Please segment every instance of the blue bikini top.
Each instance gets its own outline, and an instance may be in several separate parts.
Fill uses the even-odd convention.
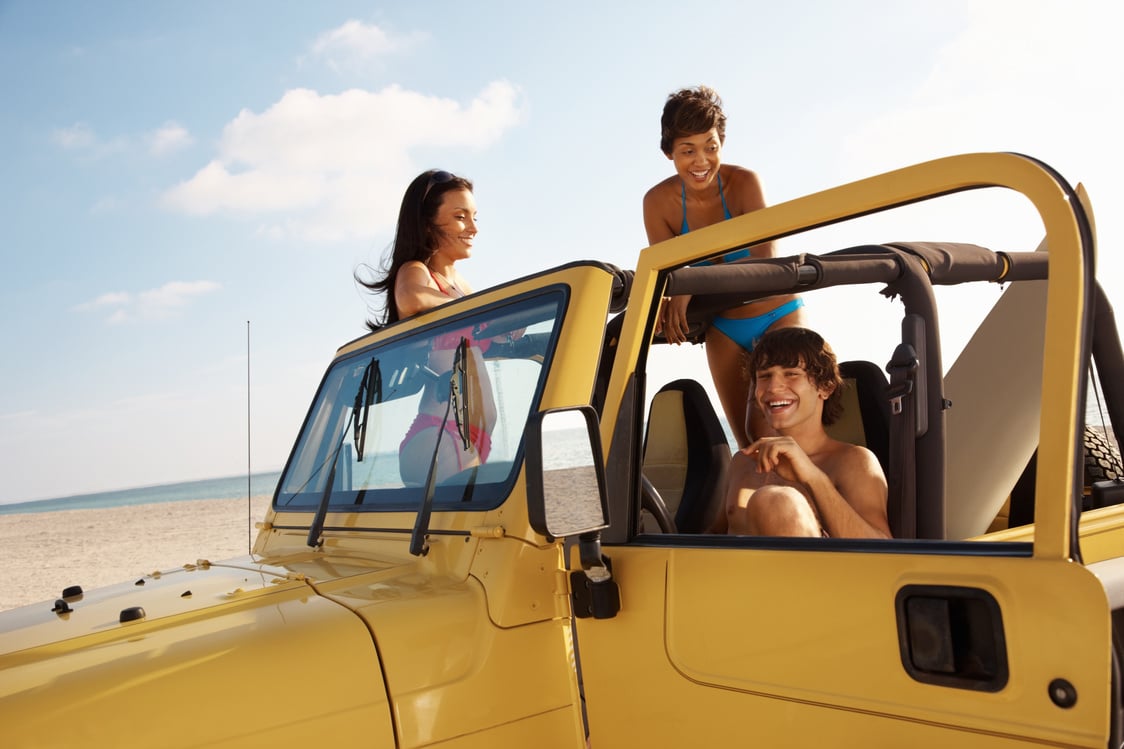
[[[726,263],[745,258],[750,256],[751,254],[748,248],[741,248],[718,258],[715,260],[705,260],[694,264],[695,267],[712,265],[716,263]],[[680,235],[688,233],[689,229],[686,214],[686,201],[685,184],[681,181],[681,187],[683,207],[683,217]],[[720,173],[718,176],[718,184],[724,212],[724,219],[727,220],[733,218],[726,203]]]
[[[687,220],[687,209],[686,202],[685,183],[681,182],[681,187],[683,215],[680,235],[685,234],[689,232],[689,228]],[[732,216],[726,204],[720,173],[718,176],[718,183],[722,204],[724,211],[724,219],[729,220]]]

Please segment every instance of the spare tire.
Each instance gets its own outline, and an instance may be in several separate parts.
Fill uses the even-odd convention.
[[[1084,432],[1084,460],[1085,482],[1086,487],[1097,481],[1112,480],[1124,478],[1124,466],[1122,462],[1120,453],[1116,445],[1112,443],[1101,429],[1086,425]]]
[[[1084,456],[1084,494],[1081,508],[1083,512],[1093,509],[1092,486],[1097,481],[1124,479],[1124,468],[1119,450],[1100,428],[1086,425],[1083,436]],[[1032,456],[1026,468],[1011,493],[1008,527],[1015,527],[1034,522],[1034,498],[1037,457],[1037,450]]]

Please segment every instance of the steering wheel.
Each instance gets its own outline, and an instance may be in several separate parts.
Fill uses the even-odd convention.
[[[661,533],[678,533],[675,523],[658,491],[646,476],[641,475],[641,506],[643,510],[647,510],[655,518]]]

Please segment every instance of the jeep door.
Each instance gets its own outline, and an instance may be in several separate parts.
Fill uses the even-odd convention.
[[[1073,526],[1073,505],[1080,497],[1077,403],[1083,403],[1085,275],[1091,272],[1091,239],[1068,184],[1038,162],[1008,154],[982,154],[939,160],[758,211],[650,248],[641,256],[602,417],[610,477],[609,499],[611,523],[602,540],[620,593],[620,612],[610,619],[577,618],[576,629],[592,745],[617,746],[721,746],[735,741],[764,746],[1105,746],[1109,740],[1113,682],[1109,612],[1103,587],[1082,564]],[[1035,531],[996,537],[927,536],[889,540],[791,539],[654,532],[641,522],[641,454],[649,346],[668,270],[721,250],[906,203],[989,184],[1021,191],[1034,204],[1046,227],[1050,264],[1039,361],[1041,402],[1033,424],[1038,450]],[[948,502],[981,502],[968,483]],[[950,463],[943,471],[965,471],[967,466]],[[994,460],[1006,459],[999,444]],[[941,399],[940,381],[931,395]]]

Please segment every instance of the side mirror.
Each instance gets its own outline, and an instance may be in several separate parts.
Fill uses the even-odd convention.
[[[570,577],[574,617],[606,619],[615,617],[621,608],[619,587],[612,576],[610,560],[602,554],[599,531],[609,525],[603,460],[596,413],[591,406],[573,408],[549,410],[531,415],[526,432],[526,466],[529,520],[533,529],[551,539],[576,537],[582,570],[571,570]]]
[[[533,529],[551,539],[571,537],[598,531],[608,526],[608,513],[603,462],[597,416],[590,406],[549,410],[532,414],[526,428],[526,466],[529,520]]]

